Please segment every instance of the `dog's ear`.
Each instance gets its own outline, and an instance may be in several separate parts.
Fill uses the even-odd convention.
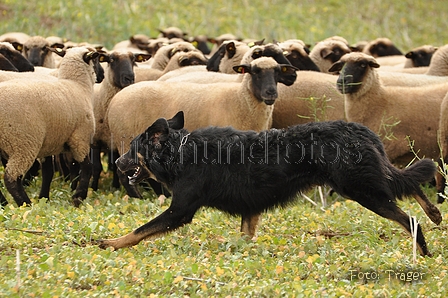
[[[160,142],[166,140],[169,132],[169,128],[168,121],[164,118],[160,118],[154,122],[145,132],[146,140],[153,144],[157,146],[160,145]]]
[[[173,118],[168,120],[169,127],[176,130],[182,129],[184,126],[184,115],[183,111],[179,111]]]

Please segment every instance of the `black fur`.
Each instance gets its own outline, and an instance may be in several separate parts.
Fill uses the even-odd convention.
[[[172,120],[159,119],[142,134],[136,137],[131,144],[131,149],[116,161],[119,171],[136,174],[129,178],[131,183],[137,183],[153,175],[170,189],[173,195],[171,206],[161,215],[134,231],[135,236],[141,234],[146,238],[173,230],[191,221],[196,211],[201,207],[213,207],[233,215],[240,215],[251,219],[265,211],[279,206],[284,207],[295,200],[298,194],[318,185],[327,185],[343,196],[351,199],[381,216],[398,222],[409,232],[409,217],[396,204],[396,199],[408,196],[420,196],[425,206],[430,205],[430,217],[438,224],[441,220],[440,211],[427,200],[419,185],[432,179],[437,168],[432,160],[425,159],[404,170],[397,169],[389,162],[380,139],[364,125],[339,121],[302,124],[282,130],[273,129],[259,133],[252,131],[239,131],[232,128],[207,127],[189,132],[183,129],[175,130],[171,128],[178,118],[183,122],[183,114],[179,113]],[[422,255],[429,255],[421,228],[418,227],[418,243]],[[108,246],[107,239],[101,246]]]

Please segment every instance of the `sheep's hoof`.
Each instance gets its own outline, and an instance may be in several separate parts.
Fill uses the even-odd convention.
[[[83,201],[81,198],[77,197],[75,198],[73,198],[73,202],[74,206],[78,208],[82,203]]]

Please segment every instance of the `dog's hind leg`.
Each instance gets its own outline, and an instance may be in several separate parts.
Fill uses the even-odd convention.
[[[255,234],[258,226],[261,222],[261,214],[253,214],[251,215],[242,215],[241,228],[241,232],[248,236],[251,239],[255,237]]]
[[[399,208],[393,200],[382,200],[382,198],[375,197],[365,198],[359,200],[352,198],[353,199],[368,209],[374,212],[383,217],[394,221],[401,225],[406,231],[411,236],[410,217],[404,211]],[[431,256],[430,252],[428,251],[426,242],[420,226],[418,224],[417,233],[417,242],[420,253],[424,256]]]
[[[421,189],[418,189],[414,195],[414,197],[420,205],[429,218],[436,224],[439,225],[442,220],[442,217],[440,212],[438,208],[430,202],[426,196]]]
[[[149,222],[141,226],[132,232],[124,236],[115,239],[99,240],[97,242],[100,248],[113,247],[115,250],[121,248],[134,246],[144,239],[153,238],[171,231],[191,222],[194,215],[198,208],[190,206],[186,209],[185,207],[180,207],[174,208],[172,204],[167,210]]]

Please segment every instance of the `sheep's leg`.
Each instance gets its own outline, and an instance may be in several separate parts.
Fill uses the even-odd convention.
[[[115,163],[115,161],[118,157],[119,155],[118,150],[112,150],[108,157],[108,167],[113,173],[113,178],[112,185],[115,189],[119,189],[121,185],[120,184],[120,180],[118,174],[118,169]]]
[[[41,167],[41,165],[39,161],[37,160],[35,160],[31,168],[28,170],[23,179],[23,185],[25,186],[29,186],[31,181],[34,177],[38,176],[39,173],[38,173]]]
[[[118,176],[121,183],[125,189],[127,193],[130,197],[139,198],[140,198],[141,200],[142,196],[135,185],[131,185],[130,186],[128,177],[125,174],[118,170],[117,173]]]
[[[244,215],[242,216],[241,227],[241,232],[248,236],[252,239],[253,238],[255,237],[256,232],[257,228],[261,221],[261,214],[253,214],[251,215]]]
[[[154,219],[126,235],[118,238],[98,241],[100,248],[113,247],[115,250],[121,248],[133,246],[137,244],[144,239],[153,238],[174,230],[182,226],[191,222],[194,215],[197,210],[197,208],[191,206],[180,208],[174,208],[172,204],[168,209]]]
[[[79,181],[80,175],[80,164],[76,161],[72,159],[71,159],[69,163],[70,175],[71,185],[71,189],[74,191],[77,187]]]
[[[8,202],[0,190],[0,206],[5,206],[9,203]]]
[[[53,158],[52,156],[47,156],[44,160],[42,164],[42,182],[40,194],[39,193],[39,198],[49,198],[50,186],[54,175]]]
[[[73,202],[76,207],[79,207],[82,201],[86,199],[90,180],[92,172],[92,165],[88,156],[87,155],[81,163],[80,161],[80,167],[79,182],[75,191],[74,195],[72,196]]]
[[[29,170],[35,161],[36,157],[31,154],[27,160],[25,156],[10,155],[7,163],[5,167],[5,171],[4,178],[5,186],[14,199],[18,206],[22,206],[24,204],[31,205],[31,202],[23,187],[22,178],[25,173]],[[27,152],[33,152],[32,148],[28,148],[31,149]]]
[[[356,201],[368,209],[374,212],[383,217],[394,221],[401,225],[406,231],[411,236],[410,217],[406,213],[397,206],[393,199],[384,199],[376,197],[370,196],[372,197],[364,197],[359,199],[351,198]],[[428,251],[426,242],[420,226],[418,224],[417,233],[417,245],[421,255],[426,256],[431,256],[431,253]]]
[[[95,191],[97,191],[99,182],[100,175],[102,171],[101,156],[101,146],[99,145],[92,145],[91,148],[91,160],[93,167],[92,177],[91,188]]]
[[[7,189],[13,197],[16,202],[18,206],[22,206],[23,204],[30,205],[31,205],[31,202],[29,198],[24,189],[22,182],[22,177],[20,176],[15,179],[14,179],[7,173],[5,173],[5,178],[4,176],[5,184],[5,185]]]

